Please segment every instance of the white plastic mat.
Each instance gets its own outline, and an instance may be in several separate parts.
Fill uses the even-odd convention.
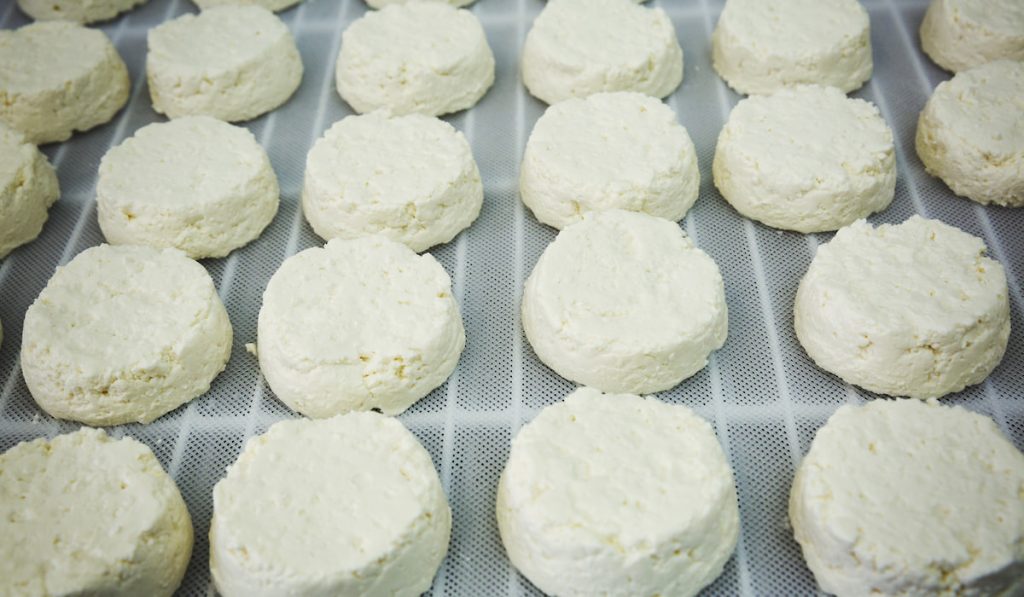
[[[795,289],[817,245],[830,237],[778,232],[739,217],[714,190],[710,171],[716,137],[737,97],[711,69],[709,40],[722,0],[654,0],[672,15],[685,56],[685,79],[668,100],[696,143],[702,175],[700,199],[681,225],[723,270],[730,313],[729,339],[706,368],[660,398],[690,406],[713,423],[736,473],[742,520],[742,539],[720,579],[706,591],[710,595],[790,595],[814,593],[815,587],[788,529],[786,503],[793,470],[817,429],[839,405],[867,397],[813,366],[795,339],[790,316]],[[518,79],[519,47],[543,0],[480,0],[471,8],[483,23],[498,63],[496,85],[476,107],[448,119],[470,139],[485,182],[486,198],[480,218],[454,241],[431,251],[450,273],[467,329],[467,347],[451,379],[399,417],[418,436],[433,457],[455,514],[449,554],[434,583],[434,593],[471,596],[539,593],[508,565],[492,515],[495,490],[512,435],[542,407],[560,399],[574,387],[540,364],[522,335],[517,309],[523,281],[555,231],[537,223],[517,196],[518,162],[529,131],[545,106],[527,94]],[[306,151],[327,126],[351,112],[336,94],[333,73],[342,30],[367,10],[361,0],[309,0],[280,14],[295,34],[306,71],[299,91],[285,106],[247,124],[267,149],[280,180],[283,201],[276,219],[258,240],[224,259],[205,261],[227,306],[236,333],[231,361],[208,394],[146,426],[130,425],[109,430],[147,443],[180,486],[194,520],[196,543],[181,595],[204,595],[211,591],[207,557],[212,488],[248,438],[292,414],[273,396],[243,344],[256,341],[256,322],[263,288],[284,257],[319,243],[298,209]],[[917,116],[935,85],[949,77],[920,53],[917,30],[926,6],[924,0],[865,0],[871,16],[875,71],[869,83],[854,95],[875,102],[896,134],[899,173],[895,202],[872,222],[900,222],[915,212],[938,218],[985,239],[993,256],[1006,265],[1011,293],[1013,330],[1005,359],[988,381],[947,400],[995,418],[1020,449],[1024,444],[1024,209],[984,208],[954,196],[943,183],[926,174],[912,148]],[[143,74],[147,29],[195,7],[186,0],[154,0],[103,26],[128,64],[133,82],[131,102],[111,123],[44,149],[59,170],[62,193],[40,238],[0,262],[0,317],[5,331],[0,354],[0,451],[24,440],[74,430],[77,425],[48,418],[33,402],[20,373],[18,350],[24,313],[58,265],[101,241],[94,200],[96,169],[104,152],[145,124],[162,120],[151,108]],[[28,22],[10,0],[0,7],[0,22],[5,29]]]

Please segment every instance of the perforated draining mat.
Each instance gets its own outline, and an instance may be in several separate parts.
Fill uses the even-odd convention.
[[[710,68],[709,38],[722,6],[719,0],[684,2],[655,0],[671,14],[686,58],[683,85],[667,100],[691,135],[698,150],[702,180],[700,198],[681,225],[722,268],[730,312],[729,340],[705,369],[659,398],[693,408],[712,423],[736,473],[742,521],[740,546],[707,595],[789,595],[814,593],[815,586],[788,528],[785,504],[794,469],[818,429],[839,405],[871,398],[814,367],[795,339],[791,321],[794,292],[818,245],[830,237],[779,232],[740,218],[715,191],[710,172],[716,137],[737,97]],[[468,345],[450,380],[399,417],[417,435],[433,457],[455,514],[449,553],[435,581],[433,593],[466,595],[537,594],[537,590],[511,568],[502,549],[492,511],[496,485],[515,432],[541,408],[562,398],[574,387],[539,363],[522,334],[517,310],[523,282],[555,231],[539,224],[518,200],[517,173],[523,146],[544,105],[527,94],[518,78],[518,52],[533,19],[544,6],[543,0],[480,0],[471,8],[483,23],[497,60],[497,83],[476,107],[448,119],[470,139],[485,182],[486,197],[480,218],[454,241],[431,251],[449,271],[466,325]],[[285,106],[247,124],[268,151],[282,186],[282,204],[276,219],[258,240],[224,259],[204,261],[230,312],[235,333],[232,358],[210,392],[147,426],[131,425],[110,429],[116,435],[127,434],[148,444],[180,487],[194,520],[196,544],[181,595],[210,594],[207,536],[212,490],[247,438],[292,415],[269,391],[244,343],[254,342],[262,291],[283,258],[321,243],[301,216],[299,200],[305,156],[313,141],[332,123],[351,113],[335,92],[333,71],[343,29],[367,10],[361,0],[309,0],[280,14],[296,36],[306,70],[300,89]],[[946,400],[993,417],[1020,449],[1024,446],[1024,209],[983,208],[953,195],[943,184],[925,173],[912,147],[917,115],[937,83],[949,77],[920,53],[917,32],[926,4],[920,0],[868,0],[875,60],[874,78],[855,95],[876,103],[895,133],[899,170],[895,202],[872,222],[900,222],[916,212],[941,219],[985,239],[993,256],[1006,266],[1011,292],[1013,330],[1006,356],[988,381]],[[32,401],[17,359],[24,313],[58,265],[103,240],[96,221],[94,190],[98,163],[105,151],[148,123],[163,120],[151,108],[144,72],[147,29],[196,7],[186,0],[153,0],[104,26],[127,63],[133,79],[131,102],[111,123],[44,149],[58,169],[62,193],[40,238],[0,261],[0,319],[5,330],[0,355],[0,450],[31,438],[72,431],[77,425],[48,418]],[[3,28],[21,27],[26,18],[7,0],[0,13]]]

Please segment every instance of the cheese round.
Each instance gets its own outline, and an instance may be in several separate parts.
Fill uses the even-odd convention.
[[[386,6],[394,4],[403,4],[424,1],[432,1],[443,2],[455,7],[463,7],[471,4],[476,0],[366,0],[366,4],[371,8],[380,9]]]
[[[712,64],[720,76],[737,92],[747,94],[761,94],[770,93],[786,86],[811,83],[836,87],[847,93],[861,87],[871,76],[873,68],[869,15],[857,0],[727,0],[712,36]]]
[[[405,246],[378,235],[349,240],[335,238],[321,248],[310,248],[286,260],[267,285],[258,319],[258,354],[261,370],[274,393],[290,408],[309,417],[322,418],[351,411],[377,409],[388,415],[400,413],[444,382],[454,369],[465,344],[465,334],[457,303],[452,296],[449,276],[430,254],[419,256]]]
[[[480,22],[470,11],[456,9],[444,2],[412,2],[405,4],[385,6],[381,10],[368,13],[350,25],[344,32],[336,66],[336,80],[338,93],[356,112],[362,113],[385,108],[396,114],[419,113],[434,116],[460,111],[476,104],[494,83],[495,61]]]
[[[275,216],[279,201],[279,185],[266,153],[249,131],[206,116],[193,116],[145,126],[124,142],[108,151],[101,161],[96,189],[99,224],[108,243],[178,248],[193,258],[221,257],[255,239]]]
[[[862,406],[843,405],[818,432],[794,479],[789,506],[789,518],[808,565],[824,591],[838,595],[1019,595],[1024,588],[1024,456],[1002,435],[992,420],[959,407],[942,407],[935,401],[877,400]]]
[[[708,355],[723,345],[727,335],[727,309],[722,278],[716,264],[684,235],[677,224],[645,214],[615,210],[585,214],[580,222],[564,228],[541,256],[526,283],[522,303],[522,326],[538,358],[565,378],[609,392],[649,393],[669,389],[706,366]]]
[[[737,499],[732,472],[710,425],[686,407],[632,395],[605,395],[587,387],[570,394],[564,401],[547,407],[515,436],[498,488],[496,514],[503,544],[513,565],[544,593],[561,596],[608,595],[694,595],[719,576],[737,544],[739,524]]]
[[[668,95],[680,85],[683,77],[683,54],[670,19],[662,9],[642,7],[629,0],[551,0],[535,20],[524,42],[521,63],[523,82],[531,94],[549,104],[575,97],[583,97],[603,91],[633,91],[660,98]]]
[[[128,100],[130,88],[127,68],[117,51],[103,32],[66,21],[35,22],[15,30],[0,30],[0,99],[0,120],[23,134],[28,142],[38,144],[67,140],[75,131],[85,131],[109,121]]]
[[[141,4],[148,0],[17,0],[19,8],[27,15],[36,21],[51,20],[65,20],[84,24],[108,20]]]
[[[25,141],[22,134],[0,122],[0,260],[17,247],[33,240],[39,235],[48,216],[48,209],[58,198],[60,193],[58,180],[54,169],[45,156],[32,144]]]
[[[551,106],[536,123],[527,143],[520,172],[520,193],[523,201],[541,222],[559,229],[580,220],[584,213],[615,208],[646,213],[674,221],[682,219],[697,199],[700,179],[695,148],[685,128],[679,124],[673,111],[659,100],[634,92],[596,93],[583,99],[569,99]]]
[[[950,80],[939,84],[919,117],[916,138],[916,150],[927,171],[943,180],[956,194],[985,205],[992,204],[1010,207],[1024,207],[1024,102],[1024,62],[1002,60],[990,63],[958,73]]]
[[[175,249],[103,245],[85,250],[64,267],[60,267],[26,313],[21,350],[21,364],[27,386],[40,407],[54,417],[78,421],[90,425],[112,425],[149,422],[206,392],[215,376],[224,369],[231,351],[232,331],[226,312],[207,270]]]
[[[835,230],[888,207],[894,196],[897,175],[893,134],[875,106],[863,100],[848,98],[836,88],[809,85],[783,89],[767,96],[753,96],[740,101],[732,111],[719,136],[713,166],[714,182],[724,198],[741,214],[773,227],[807,233]]]
[[[308,154],[302,197],[303,212],[316,233],[324,238],[355,238],[363,235],[380,234],[420,252],[432,246],[450,241],[477,218],[483,202],[483,187],[479,171],[466,138],[449,124],[436,118],[419,114],[394,116],[382,110],[360,116],[350,116],[334,124],[314,145]]]
[[[956,72],[1001,59],[1024,61],[1024,4],[1017,0],[932,0],[921,23],[920,34],[922,48],[936,64],[949,71]]]
[[[323,420],[300,419],[276,423],[263,435],[248,441],[241,455],[213,490],[214,509],[210,533],[210,567],[216,588],[223,597],[258,597],[280,595],[316,595],[415,596],[427,591],[447,551],[451,528],[451,511],[429,454],[398,420],[375,413],[352,413]]]
[[[192,0],[198,7],[203,10],[214,7],[228,5],[256,5],[275,12],[284,10],[298,4],[302,0]]]
[[[1002,265],[986,256],[984,241],[944,223],[915,216],[901,224],[873,227],[862,220],[838,231],[832,241],[820,247],[799,287],[794,305],[795,333],[811,358],[822,368],[872,392],[917,398],[939,397],[983,381],[1002,359],[1011,329],[1006,277]]]
[[[166,474],[148,447],[130,437],[114,440],[100,430],[84,428],[73,433],[18,444],[0,456],[0,590],[1,594],[42,597],[51,595],[168,596],[174,594],[184,575],[193,547],[193,530],[188,510],[173,480]]]
[[[266,8],[254,5],[227,5],[207,9],[197,15],[188,13],[149,30],[147,40],[146,70],[154,110],[171,118],[193,115],[206,115],[228,121],[245,121],[270,111],[286,102],[299,86],[303,71],[301,58],[288,27]]]

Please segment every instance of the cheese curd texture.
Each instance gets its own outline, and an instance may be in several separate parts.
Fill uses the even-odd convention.
[[[544,410],[517,434],[498,487],[496,512],[503,545],[516,568],[545,593],[560,596],[609,595],[643,595],[692,596],[719,576],[737,544],[739,528],[737,498],[731,469],[709,424],[687,408],[633,395],[607,395],[584,387]]]
[[[483,185],[469,145],[464,135],[442,120],[419,114],[393,116],[386,112],[378,111],[361,116],[349,116],[334,124],[314,145],[308,154],[302,197],[303,212],[315,232],[323,238],[353,238],[378,233],[406,245],[417,252],[450,241],[477,218],[483,202]]]
[[[383,108],[395,114],[419,113],[434,116],[460,111],[475,105],[494,83],[495,61],[482,27],[475,15],[442,2],[413,2],[405,4],[384,6],[381,10],[368,13],[350,25],[344,32],[336,66],[337,93],[359,114]]]
[[[545,250],[526,282],[522,303],[522,323],[526,335],[540,360],[565,378],[609,392],[647,393],[669,389],[706,366],[708,354],[724,345],[728,328],[724,286],[717,264],[686,237],[676,223],[640,213],[612,210],[585,214],[580,222],[565,228]]]
[[[17,0],[19,8],[27,15],[36,21],[53,20],[59,20],[70,21],[84,24],[108,20],[141,4],[148,0]]]
[[[316,419],[351,411],[377,409],[388,415],[399,414],[444,382],[454,369],[465,344],[464,328],[447,273],[430,254],[418,256],[407,247],[378,235],[349,240],[335,238],[321,248],[310,248],[286,260],[271,279],[264,294],[258,322],[258,354],[261,370],[277,397],[295,411]]]
[[[296,5],[303,0],[192,0],[200,9],[204,10],[214,7],[228,5],[255,5],[276,12],[281,11]]]
[[[0,122],[0,260],[15,248],[33,240],[39,235],[47,218],[50,206],[58,199],[60,192],[58,180],[54,169],[45,156],[32,144],[25,141],[22,134]]]
[[[228,315],[205,268],[175,249],[103,245],[83,251],[64,267],[60,267],[26,313],[21,347],[21,364],[27,386],[40,407],[54,417],[95,425],[112,425],[149,422],[208,391],[211,381],[224,369],[231,351],[232,331]]]
[[[795,536],[821,588],[840,597],[859,595],[927,595],[956,596],[1020,595],[1024,588],[1024,456],[1002,435],[993,420],[958,407],[940,406],[936,401],[876,400],[862,406],[843,405],[818,432],[794,479],[788,510]]]
[[[916,138],[916,150],[927,171],[943,180],[956,194],[985,205],[991,204],[1009,207],[1024,207],[1024,102],[1024,62],[1001,60],[960,72],[950,80],[939,84],[919,117]]]
[[[300,419],[275,423],[265,434],[249,440],[240,456],[213,490],[214,510],[210,533],[210,567],[216,588],[223,597],[263,597],[289,595],[418,596],[430,588],[434,576],[446,554],[451,530],[451,511],[429,454],[398,420],[374,413],[352,413],[323,420]]]
[[[799,286],[794,307],[795,331],[799,340],[816,364],[846,381],[876,393],[917,398],[940,397],[983,381],[1002,359],[1011,330],[1006,277],[1002,265],[985,256],[986,248],[982,240],[944,223],[915,216],[901,224],[873,227],[862,220],[838,231],[831,242],[821,246]]]
[[[277,212],[279,200],[278,182],[265,151],[247,129],[233,126],[211,117],[195,116],[145,126],[128,139],[108,151],[101,161],[96,189],[99,223],[107,241],[113,244],[147,245],[159,248],[170,247],[180,249],[193,258],[221,257],[257,238]]]
[[[932,0],[926,12],[920,27],[920,39],[922,48],[936,64],[949,71],[958,72],[1000,59],[1024,61],[1024,4],[1017,0]]]
[[[700,179],[695,148],[685,128],[678,123],[675,113],[658,99],[633,92],[597,93],[583,99],[569,99],[551,106],[536,123],[527,143],[520,173],[520,192],[523,201],[540,221],[559,229],[580,220],[584,213],[615,208],[646,213],[674,221],[681,220],[697,199]]]
[[[48,597],[53,595],[172,596],[182,580],[193,549],[193,530],[189,513],[173,480],[164,471],[149,447],[131,438],[113,439],[100,430],[84,428],[73,433],[21,443],[0,455],[0,568],[0,594],[27,597]]]
[[[199,15],[188,13],[148,30],[146,70],[154,110],[171,118],[193,115],[206,115],[230,122],[249,120],[272,110],[286,102],[299,86],[303,72],[301,58],[288,27],[268,9],[254,5],[227,5],[205,9]]]
[[[847,93],[859,88],[871,77],[873,67],[869,15],[857,0],[727,0],[712,36],[712,63],[719,75],[737,92],[745,94],[767,94],[784,87],[799,84],[817,84],[836,87]]]
[[[634,91],[660,98],[668,95],[681,84],[683,76],[683,54],[670,19],[662,9],[641,7],[630,0],[551,0],[533,23],[524,43],[521,64],[523,82],[531,94],[549,104],[575,97],[579,98],[603,91]]]
[[[109,121],[129,98],[130,85],[127,68],[117,51],[103,32],[66,21],[50,21],[30,24],[15,30],[0,30],[0,121],[21,132],[29,143],[40,144],[66,140],[76,131],[85,131]]]
[[[897,173],[893,134],[875,106],[863,100],[848,98],[836,88],[810,85],[784,89],[767,96],[753,96],[740,101],[732,111],[718,138],[713,168],[715,184],[725,199],[741,214],[773,227],[806,233],[835,230],[888,207],[894,196]]]

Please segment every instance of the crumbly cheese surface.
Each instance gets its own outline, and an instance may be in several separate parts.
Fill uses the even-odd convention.
[[[740,101],[732,111],[718,138],[713,169],[715,183],[725,199],[743,215],[774,227],[807,233],[834,230],[888,207],[894,197],[896,177],[895,152],[892,133],[875,106],[863,100],[848,98],[836,88],[809,85],[783,89],[768,96],[753,96]]]
[[[545,409],[516,436],[498,488],[496,513],[503,543],[512,563],[541,590],[551,595],[644,595],[691,596],[718,577],[737,544],[739,522],[737,500],[731,469],[709,424],[687,408],[633,395],[604,395],[588,387]]]
[[[958,407],[942,407],[935,401],[877,400],[860,407],[842,406],[818,432],[794,479],[789,510],[794,533],[810,568],[824,591],[841,595],[1019,595],[1024,586],[1024,456],[1001,434],[993,420]]]
[[[685,128],[678,123],[675,113],[658,99],[634,92],[596,93],[584,99],[570,99],[551,106],[536,123],[527,142],[520,174],[520,190],[523,201],[540,221],[560,229],[579,220],[583,213],[615,208],[646,213],[674,221],[681,219],[697,199],[700,179],[695,148]]]
[[[1024,206],[1024,102],[1024,62],[1001,60],[960,72],[950,80],[939,84],[919,117],[916,139],[917,152],[928,172],[942,179],[955,193],[980,203],[1016,207]]]
[[[301,58],[288,27],[268,9],[254,5],[228,5],[209,8],[197,15],[189,13],[150,29],[147,39],[146,71],[154,110],[173,118],[189,115],[206,115],[232,122],[248,120],[272,110],[287,101],[298,87],[303,73]]]
[[[34,239],[39,235],[48,216],[48,209],[57,199],[60,193],[58,180],[54,169],[44,155],[33,145],[25,141],[23,135],[0,121],[0,260],[10,253],[13,249]]]
[[[175,249],[103,245],[85,250],[55,273],[26,314],[22,341],[21,364],[25,379],[34,399],[50,415],[94,425],[113,425],[132,422],[147,423],[207,391],[213,378],[223,370],[230,355],[232,332],[227,314],[207,270]]]
[[[393,116],[386,112],[378,111],[360,116],[350,116],[334,124],[308,153],[302,198],[304,214],[318,235],[324,238],[351,238],[371,234],[380,234],[420,252],[434,245],[448,242],[477,218],[483,202],[483,185],[469,145],[463,134],[444,121],[420,114]]]
[[[344,31],[336,68],[337,91],[358,114],[384,108],[395,114],[418,113],[435,116],[459,111],[474,106],[494,83],[495,61],[482,27],[475,15],[442,2],[411,2],[406,4],[390,5],[361,17]]]
[[[8,595],[48,597],[53,595],[170,596],[179,586],[192,553],[193,531],[189,513],[173,480],[165,473],[149,448],[130,437],[114,440],[101,431],[84,428],[73,433],[18,444],[0,456],[0,582],[0,593]]]
[[[723,282],[717,265],[684,234],[676,223],[644,214],[615,210],[587,213],[579,223],[566,227],[546,249],[526,282],[522,303],[523,328],[539,359],[565,378],[609,392],[647,393],[669,389],[706,366],[708,355],[725,343],[728,324]]]
[[[679,86],[683,77],[683,52],[677,40],[675,29],[666,13],[659,8],[646,8],[628,0],[551,0],[536,19],[525,40],[521,62],[523,82],[532,95],[550,104],[574,97],[583,97],[603,91],[633,91],[660,98],[668,95]]]
[[[398,414],[445,381],[455,367],[466,341],[459,309],[451,293],[451,280],[438,262],[429,254],[418,256],[406,246],[377,235],[350,240],[334,239],[321,248],[310,248],[286,260],[271,279],[264,294],[258,322],[258,353],[261,370],[278,398],[294,410],[311,417],[322,418],[351,411],[377,408],[386,414]]]
[[[298,4],[302,0],[192,0],[202,10],[218,6],[231,5],[256,5],[275,12],[284,10]]]
[[[67,140],[74,131],[85,131],[109,121],[129,98],[129,78],[126,66],[107,36],[101,31],[84,27],[67,21],[51,21],[30,24],[15,30],[0,31],[0,120],[24,134],[27,141],[36,144]]]
[[[847,93],[858,88],[872,75],[873,66],[868,13],[857,0],[727,0],[712,36],[712,62],[716,71],[736,92],[748,94],[766,94],[787,86],[810,83],[836,87]]]
[[[270,222],[277,211],[279,200],[278,182],[266,153],[249,131],[206,116],[195,116],[147,125],[105,155],[100,164],[96,191],[99,223],[108,243],[178,248],[193,258],[221,257],[255,239]]]
[[[921,23],[920,36],[922,49],[940,66],[952,72],[957,72],[993,61],[1004,59],[1024,61],[1024,4],[1017,0],[932,0]]]
[[[17,0],[20,9],[26,14],[36,21],[51,20],[60,20],[71,21],[84,24],[108,20],[141,4],[148,0]]]
[[[984,241],[944,223],[915,216],[901,224],[873,227],[862,220],[838,231],[832,241],[820,247],[798,289],[794,307],[795,333],[816,364],[851,383],[877,393],[918,398],[939,397],[983,381],[1002,359],[1011,329],[1006,277],[1002,265],[986,256]]]
[[[218,590],[224,596],[322,595],[417,596],[427,590],[447,550],[451,527],[451,512],[429,454],[398,420],[373,413],[352,413],[324,420],[299,419],[276,423],[263,435],[252,439],[213,491],[214,511],[210,532],[212,576]]]

